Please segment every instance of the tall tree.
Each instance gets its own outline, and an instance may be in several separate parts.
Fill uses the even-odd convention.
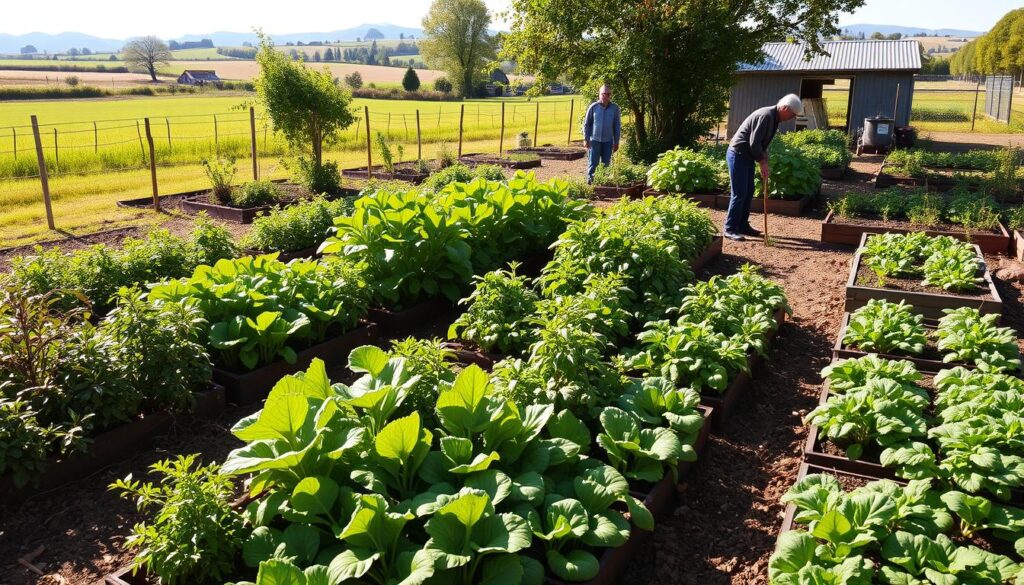
[[[645,158],[669,146],[690,144],[723,118],[737,63],[762,60],[762,45],[769,41],[806,41],[812,52],[820,51],[822,40],[838,33],[837,16],[861,6],[865,0],[777,0],[773,2],[741,0],[511,0],[511,32],[504,36],[502,58],[517,61],[521,71],[538,75],[542,84],[563,77],[579,87],[609,82],[616,97],[634,116],[633,134]]]
[[[153,81],[157,81],[157,70],[160,66],[167,65],[171,59],[172,55],[167,45],[160,39],[154,36],[147,36],[134,39],[128,42],[124,49],[124,61],[132,68],[145,71],[149,73]]]
[[[1024,8],[1020,8],[1011,11],[1004,15],[989,32],[977,39],[975,51],[973,58],[975,69],[983,73],[994,73],[1017,75],[1024,67]]]
[[[496,43],[488,32],[491,16],[483,0],[434,0],[427,15],[423,20],[424,38],[419,45],[425,61],[432,67],[446,71],[454,82],[458,93],[466,98],[472,92],[473,82],[486,63],[494,58]]]
[[[261,72],[255,83],[258,100],[268,113],[275,129],[283,133],[290,146],[297,151],[307,150],[316,169],[321,167],[323,146],[332,143],[338,139],[342,131],[355,121],[350,109],[351,95],[337,84],[327,67],[317,70],[307,67],[303,62],[293,62],[284,53],[277,51],[269,38],[259,31],[260,44],[256,59],[260,66]]]

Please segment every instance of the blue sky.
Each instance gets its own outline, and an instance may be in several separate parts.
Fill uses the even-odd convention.
[[[268,33],[303,32],[319,32],[351,27],[364,23],[383,22],[416,27],[432,0],[378,0],[371,2],[356,0],[306,0],[296,11],[277,0],[251,0],[241,3],[218,0],[176,0],[158,5],[154,11],[144,8],[135,0],[106,0],[99,4],[77,0],[50,0],[43,6],[34,2],[2,0],[3,7],[0,11],[0,33],[21,34],[36,31],[54,33],[73,31],[114,38],[146,34],[173,37],[188,33],[197,34],[225,30],[248,31],[254,26],[262,26]],[[988,30],[1006,11],[1022,6],[1019,0],[868,0],[861,10],[841,17],[840,24],[889,24],[930,28],[956,28],[972,30]],[[506,8],[509,0],[485,0],[495,13]]]

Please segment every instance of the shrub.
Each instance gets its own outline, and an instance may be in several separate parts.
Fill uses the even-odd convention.
[[[799,199],[805,196],[815,194],[818,190],[822,181],[819,167],[799,149],[793,148],[777,142],[769,149],[770,165],[769,189],[768,197],[778,199]],[[755,192],[759,193],[763,190],[760,172],[755,169]]]
[[[704,193],[717,190],[725,184],[720,163],[708,155],[688,149],[677,148],[658,154],[658,159],[647,172],[647,185],[655,189],[669,193]]]
[[[351,212],[352,206],[350,198],[329,201],[322,197],[317,197],[312,200],[281,209],[274,209],[268,214],[255,219],[249,231],[242,240],[241,244],[244,248],[266,252],[271,251],[295,251],[317,246],[324,241],[331,231],[334,219]]]
[[[269,181],[252,181],[243,185],[232,193],[231,198],[232,204],[237,207],[246,208],[256,207],[273,204],[277,202],[279,198],[279,193],[276,185]]]
[[[325,193],[330,194],[337,193],[340,189],[342,181],[341,173],[336,162],[332,161],[327,161],[320,165],[316,164],[312,157],[300,156],[297,160],[295,182],[304,187],[312,193],[317,194]]]
[[[575,177],[566,179],[565,182],[568,186],[569,192],[569,196],[575,199],[586,200],[593,199],[594,195],[594,187],[581,178]]]
[[[416,92],[420,87],[420,80],[416,72],[412,67],[408,67],[403,77],[402,84],[403,88],[408,92]]]
[[[433,174],[421,185],[425,188],[438,191],[447,185],[456,182],[467,183],[479,178],[491,181],[505,181],[506,177],[502,168],[496,165],[481,165],[471,168],[461,163],[455,163]]]
[[[344,80],[347,85],[353,89],[360,89],[363,85],[363,80],[361,75],[359,71],[355,71],[347,76],[345,76]]]
[[[237,171],[237,167],[233,159],[222,158],[218,158],[211,161],[207,159],[202,161],[206,174],[211,183],[213,195],[220,203],[227,203],[231,200],[232,190],[232,182]]]
[[[65,78],[65,83],[70,87],[77,87],[80,83],[80,79],[77,75],[72,75]]]
[[[24,486],[44,470],[49,454],[53,431],[40,423],[26,402],[18,400],[0,400],[0,475],[11,477],[15,486]]]
[[[434,82],[434,90],[444,93],[451,93],[453,89],[452,83],[445,77],[438,77]]]
[[[196,467],[196,454],[156,462],[149,469],[165,476],[159,483],[142,483],[129,476],[110,485],[110,489],[121,492],[122,497],[135,500],[140,512],[155,512],[150,524],[143,522],[135,525],[125,544],[129,550],[138,550],[133,560],[133,570],[143,569],[170,585],[207,582],[211,579],[222,580],[233,575],[237,554],[245,537],[242,516],[230,507],[234,492],[231,477],[219,473],[219,466]]]

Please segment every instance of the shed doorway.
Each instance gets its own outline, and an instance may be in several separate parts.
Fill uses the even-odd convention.
[[[800,97],[804,105],[804,114],[797,118],[796,129],[839,129],[849,133],[850,128],[849,115],[851,108],[855,77],[816,77],[801,79]]]

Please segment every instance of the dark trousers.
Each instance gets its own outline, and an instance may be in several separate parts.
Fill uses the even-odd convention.
[[[755,160],[729,147],[726,154],[726,158],[730,177],[731,191],[730,200],[725,222],[725,232],[742,233],[749,225],[749,216],[751,204],[755,189]]]
[[[613,146],[613,142],[609,141],[605,142],[595,141],[591,141],[589,156],[589,162],[587,174],[588,183],[592,182],[595,170],[600,162],[606,166],[610,165]]]

